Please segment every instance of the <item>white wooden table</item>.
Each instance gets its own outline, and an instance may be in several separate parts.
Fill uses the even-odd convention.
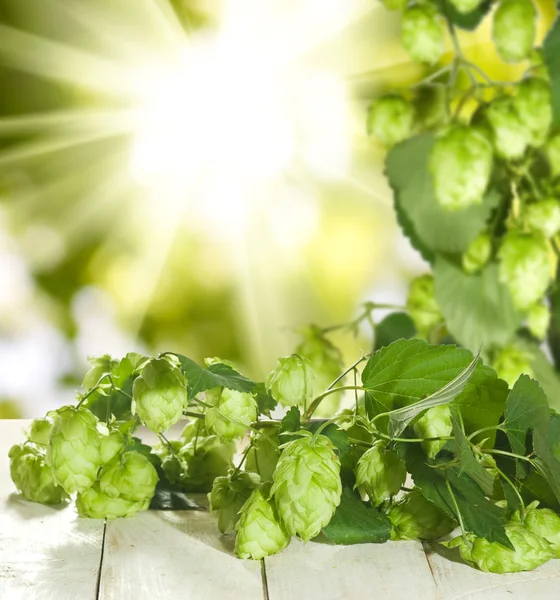
[[[560,560],[551,561],[533,572],[507,575],[485,574],[442,556],[418,542],[392,542],[344,547],[312,542],[304,544],[294,541],[281,553],[259,562],[238,560],[233,553],[233,537],[220,535],[213,517],[205,511],[147,511],[132,518],[106,522],[78,518],[72,506],[56,509],[25,501],[16,491],[10,479],[7,454],[10,446],[23,440],[24,421],[0,421],[0,600],[130,600],[184,599],[193,600],[338,600],[361,599],[391,600],[544,599],[560,599]]]

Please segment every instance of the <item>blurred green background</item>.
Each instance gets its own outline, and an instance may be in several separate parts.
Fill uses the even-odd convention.
[[[409,278],[427,268],[398,231],[383,171],[384,148],[366,136],[364,124],[368,104],[381,92],[413,84],[429,71],[410,62],[399,41],[400,15],[387,12],[377,0],[31,0],[0,0],[0,417],[34,416],[71,400],[85,370],[87,355],[174,350],[200,360],[209,355],[226,358],[260,381],[279,355],[292,352],[302,327],[310,322],[328,325],[353,319],[364,300],[403,304]],[[467,55],[499,79],[519,76],[523,67],[506,66],[497,57],[491,43],[489,18],[478,31],[461,36]],[[367,328],[356,336],[340,333],[333,337],[349,361],[371,345]],[[541,38],[554,15],[553,1],[541,1]]]

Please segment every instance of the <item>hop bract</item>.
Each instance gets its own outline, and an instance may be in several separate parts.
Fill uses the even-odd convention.
[[[48,417],[34,419],[31,424],[27,436],[30,442],[40,445],[46,446],[48,444],[52,428],[52,418]]]
[[[542,234],[545,238],[549,239],[555,236],[560,230],[560,201],[554,198],[547,198],[527,205],[524,211],[524,220],[530,231],[538,234]]]
[[[427,335],[438,325],[444,320],[440,309],[435,297],[435,284],[433,275],[427,274],[414,278],[410,284],[407,300],[407,307],[410,318],[412,319],[417,330],[422,335]]]
[[[524,524],[526,528],[536,535],[548,541],[557,558],[560,557],[560,516],[551,509],[537,509],[539,502],[535,501],[528,506],[526,511]],[[512,521],[517,522],[522,522],[518,511],[512,515]]]
[[[306,436],[289,443],[282,452],[273,477],[274,483],[271,490],[280,517],[289,534],[306,541],[318,535],[323,527],[327,525],[340,502],[342,487],[340,477],[340,463],[330,439],[320,434],[315,439]]]
[[[121,498],[135,502],[141,502],[150,501],[154,494],[156,485],[159,479],[155,468],[146,456],[136,451],[131,451],[123,454],[120,458],[103,468],[99,476],[99,489],[101,493],[113,498]]]
[[[389,94],[378,99],[370,107],[367,120],[367,130],[369,135],[374,135],[381,140],[384,145],[391,146],[408,138],[412,135],[415,114],[414,109],[411,103],[401,96],[396,94]]]
[[[393,527],[391,539],[418,539],[432,541],[442,537],[454,529],[455,523],[440,509],[430,502],[416,489],[409,493],[398,503],[394,504],[388,509],[387,514]]]
[[[450,436],[452,432],[451,414],[449,405],[440,405],[429,409],[414,423],[413,428],[416,435],[420,438],[424,438],[422,445],[429,458],[434,458],[446,443],[446,440],[430,440],[426,438],[434,438]]]
[[[499,268],[500,281],[508,287],[515,305],[519,310],[526,310],[541,299],[544,295],[551,280],[551,262],[548,247],[546,241],[540,234],[526,234],[511,230],[503,239],[498,255],[500,263]]]
[[[10,475],[16,487],[27,500],[44,504],[58,504],[67,498],[66,491],[55,483],[50,466],[46,463],[44,450],[32,442],[12,446],[8,455],[10,459]]]
[[[226,533],[234,530],[236,524],[239,519],[239,512],[249,497],[252,491],[260,485],[260,477],[254,473],[239,471],[232,471],[226,476],[217,477],[214,481],[212,489],[208,495],[208,499],[211,512],[217,516],[219,529],[221,533]]]
[[[82,385],[86,389],[91,389],[97,384],[103,375],[109,373],[118,365],[118,361],[113,360],[111,356],[107,354],[104,355],[90,358],[89,361],[92,365],[92,366],[85,376]]]
[[[527,313],[527,326],[532,335],[533,335],[540,340],[544,340],[548,330],[551,318],[551,313],[549,307],[541,303],[531,306]]]
[[[100,434],[97,428],[98,420],[88,409],[82,407],[64,406],[53,413],[53,424],[47,450],[47,461],[51,466],[55,481],[65,489],[67,493],[83,492],[93,485],[102,462],[100,454]]]
[[[494,14],[493,25],[493,38],[498,52],[504,61],[512,63],[518,62],[528,57],[532,50],[535,42],[537,13],[533,0],[502,0]]]
[[[122,497],[111,497],[101,492],[97,481],[93,486],[83,493],[79,493],[76,499],[76,506],[79,516],[88,518],[111,519],[131,517],[141,510],[147,510],[151,500],[134,501],[128,500]]]
[[[451,4],[461,13],[467,13],[472,11],[476,9],[481,4],[482,0],[451,0]]]
[[[108,431],[107,435],[100,436],[100,454],[101,462],[105,464],[111,461],[115,457],[123,451],[125,445],[126,444],[122,435],[118,430],[115,429]]]
[[[180,419],[187,404],[187,394],[185,378],[179,370],[168,361],[164,359],[153,359],[143,367],[140,374],[134,382],[133,391],[132,413],[138,415],[148,428],[155,432],[161,432],[166,430]]]
[[[414,5],[404,10],[401,26],[401,37],[403,45],[413,60],[430,64],[436,63],[443,54],[445,42],[445,32],[442,19],[432,5]]]
[[[549,163],[551,174],[554,178],[560,175],[560,133],[557,133],[549,139],[544,148],[544,151]]]
[[[241,514],[236,526],[237,534],[235,544],[235,552],[240,558],[259,560],[265,557],[279,552],[289,544],[290,536],[283,525],[278,516],[273,500],[266,497],[261,490],[255,488],[241,510]]]
[[[509,344],[502,348],[495,357],[492,366],[500,378],[504,380],[512,387],[521,375],[525,374],[531,377],[535,376],[531,365],[534,358],[532,354],[528,351],[516,344]]]
[[[484,194],[488,185],[493,165],[493,149],[488,137],[480,129],[459,125],[452,125],[435,143],[430,154],[430,169],[433,175],[434,189],[437,201],[445,209],[451,211],[461,210],[473,205],[482,203]]]
[[[492,253],[492,241],[490,235],[486,233],[482,233],[475,238],[469,245],[462,257],[462,266],[464,271],[469,274],[473,274],[479,272],[488,262]]]
[[[277,401],[284,406],[305,406],[313,399],[315,392],[315,375],[309,361],[303,357],[297,354],[290,355],[279,359],[277,365],[274,370],[269,373],[266,379],[266,387],[268,391],[273,397]]]
[[[529,143],[533,146],[539,146],[543,145],[547,138],[551,125],[553,116],[550,84],[542,78],[534,77],[528,77],[523,80],[518,87],[514,102],[516,110],[527,132]]]
[[[530,135],[526,125],[517,112],[513,98],[506,96],[502,96],[492,101],[486,108],[483,114],[485,120],[488,124],[492,133],[492,140],[497,156],[507,160],[515,160],[521,158],[525,152],[530,140]]]
[[[272,482],[275,469],[280,455],[279,444],[279,434],[277,428],[264,429],[260,431],[258,437],[249,451],[246,460],[246,470],[259,474],[260,477],[263,482]]]
[[[399,492],[406,479],[406,469],[404,464],[395,452],[388,450],[384,444],[378,442],[364,453],[358,461],[356,469],[356,487],[365,492],[376,507],[384,501]]]
[[[257,404],[252,394],[223,388],[216,390],[212,390],[206,393],[207,402],[212,406],[207,409],[205,418],[207,427],[223,439],[231,439],[242,437],[250,426],[256,420],[258,412]]]

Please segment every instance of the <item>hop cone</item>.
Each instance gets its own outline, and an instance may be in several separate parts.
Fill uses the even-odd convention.
[[[34,419],[31,424],[27,436],[30,442],[40,445],[46,446],[48,444],[52,428],[52,419],[49,417]]]
[[[512,387],[521,375],[524,374],[534,377],[534,373],[531,365],[533,360],[532,354],[515,344],[509,344],[502,349],[496,356],[492,365],[493,368],[497,373],[500,378],[504,380]]]
[[[558,133],[549,139],[544,148],[545,154],[548,160],[552,176],[556,177],[560,175],[560,133]]]
[[[491,256],[492,250],[492,244],[491,237],[486,233],[482,233],[473,240],[468,247],[462,258],[462,266],[464,271],[468,274],[474,274],[481,270],[488,262]]]
[[[12,446],[9,452],[11,477],[17,488],[27,500],[44,504],[57,504],[66,499],[67,495],[62,487],[58,486],[54,481],[51,469],[46,462],[44,450],[31,442]]]
[[[514,100],[516,110],[528,134],[529,141],[532,146],[542,146],[546,141],[551,125],[553,117],[552,110],[551,90],[548,82],[541,78],[535,77],[530,77],[523,80],[518,87],[517,93]]]
[[[101,465],[100,446],[100,435],[97,429],[98,420],[88,409],[81,407],[65,406],[53,413],[54,420],[47,450],[47,461],[51,466],[55,481],[65,489],[67,493],[83,492],[93,485],[96,479],[98,470]]]
[[[538,509],[538,501],[532,503],[527,507],[524,524],[526,528],[534,534],[548,541],[557,558],[560,557],[560,516],[552,510],[548,509]],[[517,522],[522,522],[518,511],[512,515],[512,521]]]
[[[93,365],[86,374],[82,383],[83,387],[88,390],[94,387],[99,381],[102,376],[108,373],[111,373],[114,368],[119,364],[118,361],[113,360],[109,355],[106,354],[101,356],[90,358],[89,362]]]
[[[515,550],[509,549],[496,542],[490,542],[483,538],[475,538],[471,553],[472,560],[483,572],[504,573],[516,572],[534,569],[555,557],[555,553],[548,541],[531,531],[520,523],[510,522],[505,526],[505,531]]]
[[[451,0],[451,3],[458,12],[463,13],[468,13],[476,9],[481,4],[482,0]]]
[[[547,305],[541,303],[533,305],[529,310],[527,314],[527,326],[532,335],[534,335],[537,339],[542,340],[545,338],[548,330],[551,318],[551,312]]]
[[[435,143],[430,154],[430,169],[433,175],[435,194],[438,202],[445,210],[454,211],[461,210],[473,205],[482,203],[484,194],[488,185],[493,165],[493,151],[491,143],[483,131],[476,128],[459,125],[452,125]]]
[[[483,113],[483,119],[490,127],[493,144],[496,154],[501,158],[508,160],[515,160],[521,158],[525,152],[530,140],[528,130],[525,123],[525,119],[521,119],[516,109],[514,99],[508,96],[502,96],[492,101],[486,108]]]
[[[105,464],[111,461],[115,457],[123,451],[125,445],[126,444],[122,435],[118,430],[114,429],[107,432],[107,435],[103,435],[100,439],[100,454],[101,462]]]
[[[99,476],[99,489],[101,493],[112,498],[120,498],[134,502],[149,502],[155,493],[155,488],[158,481],[158,476],[155,468],[146,456],[135,451],[125,452],[118,460],[103,468]]]
[[[498,52],[505,62],[518,62],[528,57],[532,50],[535,42],[537,13],[533,0],[502,0],[494,14],[493,25],[493,38]]]
[[[131,517],[141,510],[147,510],[150,503],[150,499],[146,499],[141,501],[134,501],[128,500],[122,497],[111,497],[101,492],[97,481],[93,486],[83,493],[79,493],[76,499],[76,506],[79,516],[83,517],[103,519],[101,518],[114,519],[124,517]]]
[[[262,482],[273,482],[273,474],[279,459],[280,453],[278,448],[279,440],[278,429],[270,429],[261,430],[258,437],[249,451],[246,460],[245,470],[259,474]]]
[[[290,356],[279,358],[276,368],[268,374],[265,385],[269,393],[283,406],[305,406],[311,401],[314,396],[315,390],[315,376],[309,361],[298,354],[293,354]]]
[[[224,439],[232,439],[242,437],[250,426],[256,420],[258,412],[257,404],[252,394],[223,388],[219,388],[216,390],[211,390],[206,394],[207,402],[213,406],[207,409],[205,418],[208,429],[219,436]]]
[[[551,264],[548,247],[544,238],[536,234],[525,234],[514,231],[510,231],[503,239],[499,254],[499,273],[500,281],[508,287],[516,307],[521,310],[527,310],[544,296],[551,279]]]
[[[411,103],[401,96],[396,94],[389,94],[378,99],[372,104],[368,112],[367,125],[367,130],[369,135],[374,135],[381,140],[382,143],[388,146],[392,146],[406,139],[412,135],[415,115],[414,109]]]
[[[308,436],[291,442],[284,448],[273,476],[274,483],[271,490],[280,517],[289,534],[306,541],[318,535],[323,527],[328,524],[340,501],[342,490],[340,475],[340,462],[329,439],[325,436],[319,435],[314,441]]]
[[[391,539],[419,539],[429,541],[435,540],[451,532],[456,524],[440,509],[429,501],[416,489],[409,493],[398,503],[391,506],[387,513],[393,527]]]
[[[416,435],[420,438],[433,438],[450,436],[452,432],[451,414],[449,405],[441,405],[429,409],[414,423],[413,428]],[[434,458],[446,443],[446,440],[424,440],[422,445],[429,458]]]
[[[363,454],[357,463],[356,472],[356,486],[367,494],[376,507],[390,497],[396,495],[406,480],[406,469],[404,464],[395,452],[387,449],[384,444],[378,443]]]
[[[433,275],[427,274],[418,277],[413,280],[410,285],[407,300],[407,308],[410,316],[418,332],[422,335],[426,335],[434,329],[443,319],[440,309],[435,297],[435,288]]]
[[[404,10],[401,26],[401,37],[403,45],[413,60],[430,64],[436,63],[443,54],[445,41],[445,33],[442,18],[431,5],[414,5]]]
[[[554,237],[560,230],[560,201],[554,198],[549,198],[527,205],[524,212],[524,220],[530,231],[538,234],[542,234],[547,239]]]
[[[211,512],[217,516],[219,529],[221,533],[226,533],[234,530],[239,518],[239,512],[249,497],[252,491],[260,485],[260,478],[257,474],[241,471],[236,473],[232,471],[226,476],[217,477],[214,481],[212,489],[208,496],[209,503]]]
[[[280,520],[273,500],[266,497],[261,490],[255,489],[243,506],[240,517],[236,525],[237,535],[235,545],[235,552],[240,558],[259,560],[265,557],[279,552],[289,544],[290,536]]]
[[[187,398],[186,381],[180,370],[165,359],[155,359],[148,362],[142,369],[139,377],[134,381],[133,392],[132,413],[138,415],[148,428],[155,432],[162,432],[178,421],[187,405]]]

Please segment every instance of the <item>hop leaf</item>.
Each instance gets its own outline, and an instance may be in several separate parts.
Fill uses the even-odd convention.
[[[56,504],[63,501],[68,497],[64,489],[55,483],[50,466],[46,462],[44,449],[32,442],[12,446],[8,455],[10,459],[10,472],[12,480],[17,488],[27,500],[44,504]]]
[[[534,373],[531,365],[533,358],[532,354],[515,344],[509,344],[500,350],[496,356],[492,365],[499,377],[507,382],[512,387],[523,373],[534,378]]]
[[[492,146],[487,137],[481,129],[459,125],[453,125],[435,142],[430,154],[430,169],[433,175],[436,198],[439,204],[446,210],[455,211],[463,209],[469,206],[482,203],[484,193],[488,185],[493,165],[493,153]]]
[[[527,325],[531,334],[540,340],[544,340],[551,320],[551,313],[549,307],[541,303],[531,306],[527,314]]]
[[[81,407],[65,406],[51,413],[54,420],[47,450],[47,461],[51,466],[55,482],[62,486],[70,494],[77,492],[83,492],[93,485],[96,479],[98,470],[101,465],[100,446],[100,435],[97,428],[98,420],[88,409]]]
[[[146,456],[136,451],[130,451],[122,455],[119,460],[103,468],[99,476],[99,489],[101,493],[112,498],[121,498],[135,502],[143,502],[152,498],[155,492],[158,476],[155,468]]]
[[[133,388],[133,400],[131,410],[133,414],[137,414],[149,429],[155,432],[162,432],[178,421],[187,405],[187,398],[186,381],[180,370],[165,359],[153,359],[142,368],[140,376],[136,378]]]
[[[273,477],[274,483],[271,490],[280,517],[289,534],[306,541],[318,535],[323,527],[327,525],[340,502],[342,487],[340,477],[340,461],[335,453],[333,444],[327,437],[320,435],[314,439],[309,435],[289,443],[285,448],[279,460]]]
[[[252,394],[231,390],[224,388],[209,390],[206,395],[207,400],[211,407],[207,409],[205,418],[208,429],[224,439],[231,439],[242,437],[246,431],[256,419],[258,413],[257,404]]]
[[[369,135],[374,135],[380,139],[382,143],[388,146],[392,146],[399,142],[404,140],[412,135],[415,113],[413,105],[401,96],[396,94],[389,94],[378,99],[370,107],[367,120],[367,130]]]
[[[474,274],[480,271],[488,262],[491,256],[492,250],[492,241],[490,236],[486,233],[482,233],[473,240],[462,257],[462,266],[464,271],[468,274]]]
[[[504,61],[512,63],[521,61],[529,56],[535,44],[537,11],[532,0],[502,0],[494,14],[493,25],[493,38],[498,52]]]
[[[239,518],[239,512],[249,497],[252,491],[260,485],[260,477],[254,473],[233,470],[226,476],[217,477],[214,481],[212,489],[208,495],[208,499],[211,512],[217,516],[218,520],[218,526],[221,533],[226,533],[234,530]]]
[[[489,125],[492,136],[492,140],[497,156],[507,160],[513,160],[521,158],[525,152],[530,140],[528,128],[517,112],[515,103],[513,98],[509,96],[501,96],[492,101],[483,111],[481,120]]]
[[[548,509],[537,509],[539,502],[535,501],[528,506],[526,511],[524,524],[527,529],[536,535],[548,541],[557,558],[560,557],[560,516],[552,510]],[[521,523],[522,521],[518,510],[512,516],[512,521]]]
[[[101,492],[97,481],[93,486],[83,493],[79,493],[76,499],[76,506],[79,516],[88,518],[109,519],[114,519],[124,517],[131,517],[140,511],[147,510],[150,503],[150,499],[138,501],[128,500],[120,496],[115,497],[109,496]]]
[[[526,129],[530,145],[535,146],[540,146],[544,144],[548,135],[551,125],[553,117],[552,110],[551,90],[548,82],[541,78],[535,77],[528,77],[523,80],[518,87],[514,102],[516,110],[525,129]]]
[[[418,277],[413,280],[410,285],[407,300],[407,307],[409,315],[413,321],[417,331],[422,335],[426,335],[432,331],[435,327],[443,321],[443,317],[435,297],[434,277],[430,274],[426,274]]]
[[[541,234],[548,239],[554,237],[560,230],[560,202],[554,198],[548,198],[531,204],[527,205],[524,212],[524,221],[531,232]]]
[[[48,416],[43,418],[34,419],[31,424],[27,436],[30,442],[40,445],[46,446],[48,444],[52,428],[52,419]]]
[[[399,492],[406,479],[406,469],[404,464],[395,452],[387,449],[384,444],[378,443],[363,454],[357,463],[356,472],[356,482],[355,486],[367,493],[374,505],[378,506],[384,501]]]
[[[279,359],[276,368],[268,374],[265,384],[268,392],[283,406],[305,406],[311,401],[314,396],[315,390],[315,375],[308,360],[297,354],[293,354]]]
[[[511,231],[503,238],[498,256],[500,261],[499,270],[500,281],[508,287],[516,307],[521,310],[526,310],[541,299],[544,295],[550,282],[552,267],[547,244],[542,236],[535,234],[525,234],[515,231]]]
[[[456,8],[458,12],[465,14],[475,10],[481,4],[482,0],[451,0],[451,4]]]
[[[544,151],[549,163],[550,168],[552,176],[556,177],[560,175],[560,132],[551,137],[548,141],[545,146]]]
[[[430,64],[435,64],[443,54],[445,39],[445,32],[442,18],[431,5],[414,5],[404,10],[401,27],[401,37],[403,45],[414,61],[423,62]]]
[[[429,541],[435,540],[451,532],[456,524],[440,509],[430,502],[416,489],[409,493],[399,502],[390,507],[387,514],[393,526],[392,539],[419,539]]]
[[[259,560],[265,557],[279,552],[289,544],[290,536],[283,525],[278,516],[273,500],[267,498],[261,490],[255,489],[243,506],[239,520],[236,526],[237,535],[235,545],[235,552],[240,558]]]
[[[426,453],[429,458],[434,458],[446,443],[446,440],[430,440],[426,438],[434,438],[450,436],[453,430],[452,426],[450,409],[449,405],[440,405],[429,409],[414,423],[413,428],[416,435],[420,438],[424,438],[422,445]]]

